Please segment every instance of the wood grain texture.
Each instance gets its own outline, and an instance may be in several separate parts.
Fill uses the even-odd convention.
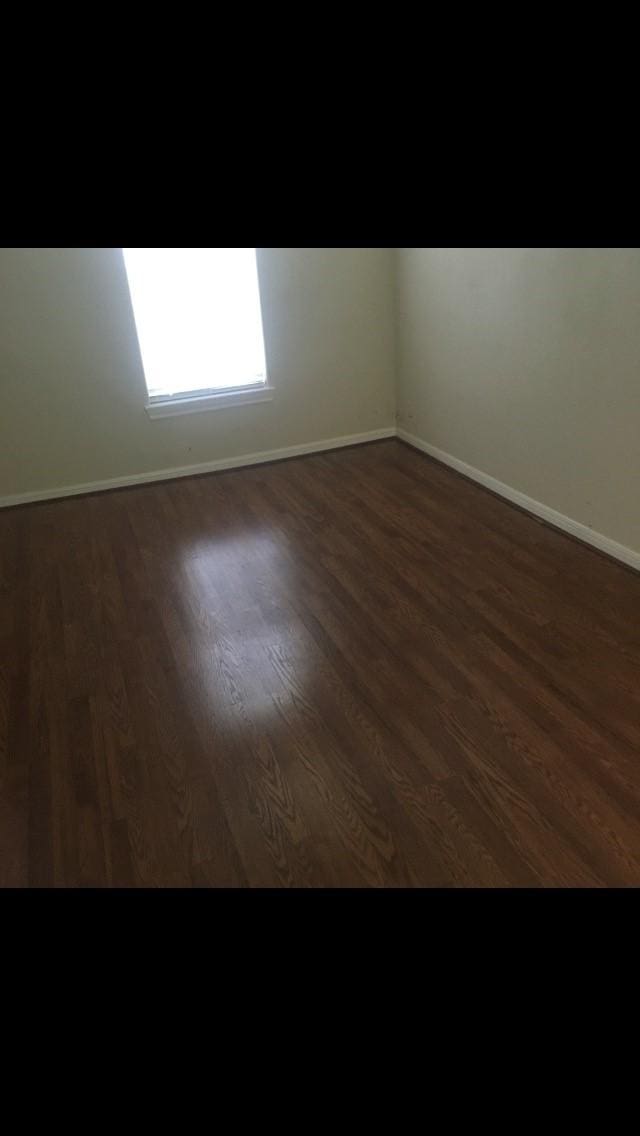
[[[0,887],[303,888],[624,888],[640,886],[640,577],[532,519],[472,483],[395,441],[268,466],[18,509],[0,514]]]

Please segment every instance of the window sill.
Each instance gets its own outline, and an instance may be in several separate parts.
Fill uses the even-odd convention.
[[[174,398],[163,401],[157,401],[149,402],[146,407],[147,413],[151,419],[159,419],[176,416],[187,415],[265,402],[274,400],[274,388],[267,386],[262,386],[258,389],[223,391],[218,393],[186,398]]]

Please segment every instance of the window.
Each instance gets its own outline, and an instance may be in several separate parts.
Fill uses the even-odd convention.
[[[255,248],[123,248],[149,399],[148,411],[154,417],[262,400],[269,396]]]

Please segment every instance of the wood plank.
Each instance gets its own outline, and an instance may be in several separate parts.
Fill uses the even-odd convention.
[[[591,888],[640,886],[640,578],[395,440],[294,461],[8,511],[0,516],[0,887],[141,888]]]

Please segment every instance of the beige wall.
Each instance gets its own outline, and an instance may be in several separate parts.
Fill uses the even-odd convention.
[[[635,550],[640,550],[640,248],[260,248],[259,259],[268,360],[277,393],[275,402],[151,422],[144,410],[145,389],[121,251],[115,248],[0,248],[0,498],[199,464],[390,427],[396,412],[396,362],[400,425],[416,436],[554,509]],[[393,308],[394,268],[396,272],[397,338]]]
[[[635,550],[640,550],[640,248],[404,248],[399,250],[397,290],[399,397],[399,424],[412,434],[569,517]]]
[[[120,248],[4,248],[0,250],[0,497],[198,464],[394,426],[395,416],[393,286],[395,249],[387,248],[259,248],[259,262],[268,363],[276,394],[275,402],[151,422],[144,410],[146,392]]]

